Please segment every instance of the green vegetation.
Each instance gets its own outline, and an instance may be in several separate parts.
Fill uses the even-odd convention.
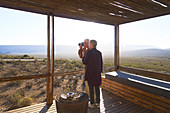
[[[5,98],[10,100],[7,100],[11,103],[9,104],[10,108],[8,109],[13,109],[21,107],[25,107],[26,106],[31,105],[31,104],[33,101],[34,100],[30,97],[26,97],[25,95],[25,91],[26,90],[22,89],[16,92],[10,96],[7,97],[9,98]]]
[[[0,55],[0,59],[33,59],[35,58],[30,56],[26,54],[24,55]]]
[[[120,60],[120,65],[125,66],[137,68],[142,69],[154,71],[163,73],[170,74],[170,56],[166,56],[164,57],[122,57]]]

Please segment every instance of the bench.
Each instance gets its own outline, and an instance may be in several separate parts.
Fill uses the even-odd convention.
[[[150,86],[132,81],[131,81],[128,79],[123,78],[119,76],[121,74],[126,72],[116,72],[116,71],[112,73],[116,73],[118,75],[109,74],[105,74],[105,77],[102,78],[102,84],[101,88],[102,88],[110,92],[128,100],[134,103],[149,109],[155,112],[161,113],[165,112],[170,113],[170,91],[162,89],[156,87]]]

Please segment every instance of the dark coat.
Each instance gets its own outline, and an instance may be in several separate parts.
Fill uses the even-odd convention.
[[[87,51],[85,55],[82,60],[83,64],[85,64],[85,81],[87,80],[90,85],[95,86],[100,86],[101,84],[101,74],[103,66],[102,55],[100,51],[99,51],[95,48],[92,49]]]

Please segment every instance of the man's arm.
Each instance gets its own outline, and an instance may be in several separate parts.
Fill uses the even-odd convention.
[[[82,59],[83,64],[87,64],[88,62],[88,55],[89,55],[88,51],[86,52],[85,53],[85,54],[83,58]]]
[[[100,58],[101,62],[101,72],[103,72],[103,64],[102,53],[100,53],[100,56],[101,60]]]

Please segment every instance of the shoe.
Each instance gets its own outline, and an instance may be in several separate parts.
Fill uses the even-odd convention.
[[[90,104],[89,102],[88,107],[93,108],[95,108],[95,104]]]
[[[96,103],[97,108],[100,108],[100,103]]]

